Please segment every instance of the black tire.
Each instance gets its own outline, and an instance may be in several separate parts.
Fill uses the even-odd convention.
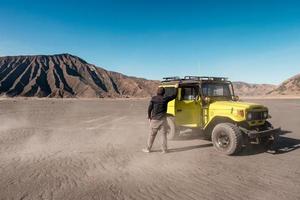
[[[243,143],[243,137],[242,133],[239,128],[235,125],[230,123],[220,123],[214,127],[212,134],[212,142],[216,150],[227,155],[231,155],[239,153],[241,151]]]
[[[167,136],[168,140],[172,140],[176,139],[179,135],[180,132],[178,127],[175,124],[175,117],[171,116],[168,116],[167,119],[168,127],[168,131]]]

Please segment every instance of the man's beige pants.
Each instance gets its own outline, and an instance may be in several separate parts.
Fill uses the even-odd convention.
[[[153,143],[158,132],[159,130],[161,133],[161,146],[163,151],[167,151],[167,129],[168,127],[166,117],[161,118],[163,119],[157,120],[151,120],[150,124],[150,128],[151,130],[148,138],[147,147],[150,151],[151,150]]]

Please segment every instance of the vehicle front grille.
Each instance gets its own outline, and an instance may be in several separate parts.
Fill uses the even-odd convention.
[[[263,112],[252,112],[252,120],[263,120],[264,119]]]
[[[269,111],[264,110],[266,111],[249,111],[247,114],[247,120],[251,120],[249,121],[256,120],[264,120],[268,118],[268,114],[267,112]],[[264,114],[265,112],[265,116]]]

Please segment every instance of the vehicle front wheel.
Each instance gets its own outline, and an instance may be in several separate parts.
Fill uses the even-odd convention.
[[[236,125],[229,123],[220,123],[214,127],[212,134],[212,142],[216,150],[227,155],[232,155],[237,153],[241,151],[243,142],[242,136],[242,132],[240,130]]]
[[[178,137],[180,132],[178,127],[176,126],[175,121],[175,117],[172,116],[168,116],[167,119],[168,128],[168,132],[167,136],[168,140],[172,140],[177,138]]]

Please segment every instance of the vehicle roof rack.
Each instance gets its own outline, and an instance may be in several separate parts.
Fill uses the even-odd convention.
[[[201,77],[199,76],[184,76],[184,80],[201,80]]]
[[[221,81],[226,81],[229,79],[226,77],[216,77],[200,76],[185,76],[185,79],[194,80],[206,80]]]
[[[177,76],[173,76],[175,77],[164,77],[162,82],[179,81],[183,81],[187,80],[194,81],[209,80],[214,81],[228,81],[228,78],[224,77],[216,77],[200,76],[184,76],[184,78],[181,78]]]
[[[164,76],[163,81],[167,81],[165,82],[170,81],[176,81],[181,80],[180,77],[176,76],[172,77],[165,77]]]

